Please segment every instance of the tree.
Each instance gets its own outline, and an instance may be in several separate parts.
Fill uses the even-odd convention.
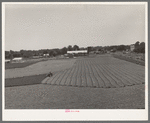
[[[135,47],[134,52],[141,53],[145,53],[145,43],[143,42],[140,43],[138,40],[135,44]]]
[[[20,53],[22,57],[23,57],[23,56],[26,51],[24,50],[20,50]]]
[[[56,51],[57,55],[60,55],[61,54],[61,50],[59,49],[54,50]]]
[[[43,54],[47,54],[48,53],[46,49],[45,51],[44,49]]]
[[[14,59],[13,58],[14,51],[10,50],[10,60]]]
[[[13,57],[21,57],[21,53],[19,52],[14,52]]]
[[[10,58],[10,52],[9,51],[5,51],[5,58],[8,59]]]
[[[49,56],[53,56],[53,52],[54,54],[53,50],[50,50],[49,52]]]
[[[65,47],[61,49],[61,54],[66,54],[67,52],[67,48]]]
[[[98,51],[102,51],[101,47],[99,50],[98,48]]]
[[[125,45],[119,45],[117,48],[118,51],[121,51],[126,50]]]
[[[135,49],[139,48],[140,44],[139,46],[140,42],[138,40],[135,44]]]
[[[87,47],[87,51],[89,55],[90,50],[91,52],[92,47]]]
[[[73,50],[79,50],[79,46],[75,45],[73,46]]]
[[[141,53],[145,53],[145,44],[146,43],[142,42],[140,44],[140,51]]]
[[[57,53],[56,51],[53,51],[53,55],[54,57],[58,54]]]
[[[67,51],[72,51],[73,49],[71,45],[69,45],[67,49],[69,50]]]
[[[141,47],[145,48],[145,44],[146,43],[142,42],[140,43],[140,47]]]
[[[23,55],[24,58],[29,58],[33,56],[33,55],[32,51],[26,51]]]
[[[79,50],[85,50],[87,48],[81,47],[80,46]]]

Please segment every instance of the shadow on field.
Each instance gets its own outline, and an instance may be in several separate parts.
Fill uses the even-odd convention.
[[[5,79],[5,87],[21,86],[27,85],[40,84],[42,80],[46,77],[46,74],[42,74],[38,75],[28,76],[23,77],[13,78]]]

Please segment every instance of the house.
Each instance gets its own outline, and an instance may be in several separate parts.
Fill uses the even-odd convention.
[[[44,57],[49,57],[49,54],[43,54]]]
[[[135,45],[133,44],[131,44],[130,47],[130,51],[133,51],[135,49]]]

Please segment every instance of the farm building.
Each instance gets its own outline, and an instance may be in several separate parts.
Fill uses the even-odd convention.
[[[72,56],[72,55],[76,56],[83,55],[87,55],[88,53],[88,51],[86,50],[80,50],[78,51],[67,51],[68,56]]]
[[[16,57],[18,58],[14,58],[13,57],[12,62],[20,62],[24,59],[21,57]]]
[[[133,44],[131,44],[130,47],[130,51],[133,51],[135,49],[135,45]]]
[[[88,51],[86,50],[81,50],[77,51],[67,51],[68,58],[69,56],[70,58],[74,56],[78,56],[87,55],[88,53]]]
[[[22,57],[18,57],[11,60],[16,61],[22,60]]]
[[[10,61],[10,59],[5,59],[5,63],[9,63]]]
[[[44,57],[49,57],[49,54],[43,54]]]
[[[87,50],[81,50],[77,51],[67,51],[67,54],[87,54],[88,53]]]

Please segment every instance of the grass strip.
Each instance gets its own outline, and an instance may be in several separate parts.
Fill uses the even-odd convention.
[[[9,87],[20,86],[30,85],[37,84],[41,84],[41,82],[45,77],[46,79],[46,74],[41,74],[39,75],[27,76],[15,78],[11,78],[5,79],[5,87]]]
[[[115,58],[116,58],[130,62],[144,66],[145,66],[145,62],[143,61],[136,60],[131,58],[126,58],[128,57],[120,56],[115,54],[111,55]]]

